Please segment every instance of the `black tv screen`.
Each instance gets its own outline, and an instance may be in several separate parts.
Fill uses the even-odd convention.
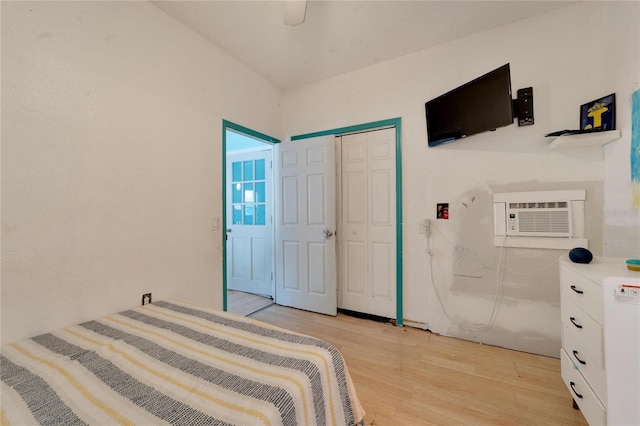
[[[510,66],[507,64],[425,103],[428,139],[428,146],[435,146],[471,135],[503,127],[513,123],[513,111],[510,76]]]

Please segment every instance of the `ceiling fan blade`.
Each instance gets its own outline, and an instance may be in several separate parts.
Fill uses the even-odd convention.
[[[305,20],[306,8],[307,4],[307,0],[285,0],[284,3],[284,24],[291,26],[296,26],[302,24]]]

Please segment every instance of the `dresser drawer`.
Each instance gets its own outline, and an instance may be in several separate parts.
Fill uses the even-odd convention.
[[[563,348],[571,360],[578,369],[602,402],[606,405],[606,389],[603,342],[603,329],[598,323],[574,303],[568,303],[562,309],[563,343]]]
[[[582,376],[578,369],[574,368],[574,364],[564,350],[561,350],[561,372],[562,378],[590,426],[599,425],[604,425],[606,422],[606,412],[604,406]]]
[[[562,303],[573,302],[579,306],[599,323],[603,324],[603,314],[602,291],[601,286],[588,279],[567,267],[564,265],[561,269],[561,291]]]

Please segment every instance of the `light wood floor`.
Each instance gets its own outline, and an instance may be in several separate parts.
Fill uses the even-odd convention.
[[[579,410],[573,410],[571,396],[561,379],[559,360],[441,336],[422,330],[406,327],[401,327],[355,318],[340,314],[334,317],[274,305],[251,316],[255,319],[322,339],[336,346],[344,356],[361,402],[366,412],[365,420],[367,425],[560,425],[588,425]]]
[[[273,300],[270,298],[264,297],[242,292],[230,290],[227,293],[227,311],[243,316],[247,316],[269,305],[273,304]]]

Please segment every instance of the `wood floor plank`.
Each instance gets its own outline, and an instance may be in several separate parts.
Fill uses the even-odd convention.
[[[583,426],[587,424],[581,412],[572,408],[572,399],[560,377],[560,363],[557,359],[441,336],[422,330],[360,319],[340,314],[334,317],[274,305],[253,315],[255,319],[325,340],[337,347],[343,355],[366,413],[365,420],[367,425],[552,425]]]
[[[255,295],[238,291],[229,290],[227,293],[227,311],[243,316],[247,316],[269,305],[273,304],[273,300],[270,298]]]

